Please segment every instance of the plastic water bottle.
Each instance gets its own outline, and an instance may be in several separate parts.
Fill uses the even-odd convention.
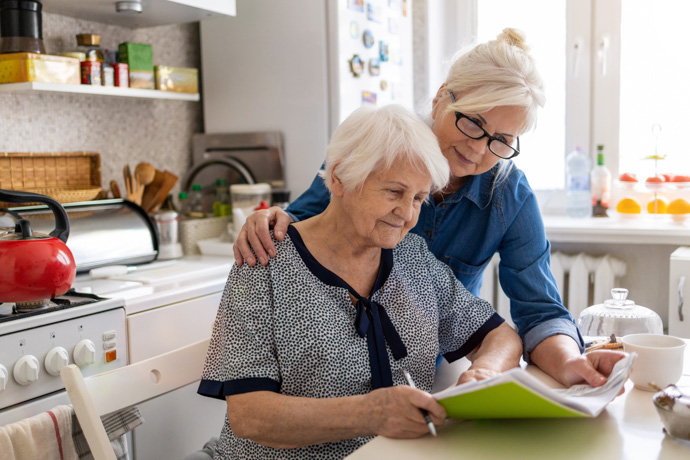
[[[591,161],[587,154],[579,146],[566,157],[567,184],[566,206],[568,217],[581,218],[590,217],[592,208],[591,203],[590,181]]]

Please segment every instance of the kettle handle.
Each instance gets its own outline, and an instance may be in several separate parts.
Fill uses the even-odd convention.
[[[31,203],[38,202],[47,205],[54,215],[55,223],[55,228],[49,235],[55,237],[66,243],[68,238],[70,229],[68,217],[66,212],[60,203],[54,199],[47,196],[29,192],[9,190],[0,189],[0,201],[11,203]]]

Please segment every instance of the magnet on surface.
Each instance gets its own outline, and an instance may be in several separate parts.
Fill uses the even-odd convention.
[[[381,62],[387,62],[389,59],[389,52],[388,43],[384,41],[380,40],[382,41],[379,41],[379,57]]]
[[[359,25],[357,21],[353,20],[350,22],[349,29],[349,33],[351,38],[357,38],[359,35]]]
[[[374,36],[371,30],[370,29],[366,29],[363,33],[362,38],[364,46],[368,49],[372,47],[374,45],[375,41]]]
[[[349,62],[351,71],[355,77],[360,77],[364,70],[364,63],[362,59],[357,55],[355,53]]]
[[[369,74],[373,76],[378,76],[380,73],[380,60],[376,58],[371,58],[373,59],[370,59],[368,64]]]
[[[388,81],[386,80],[381,80],[380,83],[380,87],[382,91],[386,91],[388,87]]]
[[[375,92],[367,91],[362,91],[362,105],[376,105],[377,98],[377,94]]]

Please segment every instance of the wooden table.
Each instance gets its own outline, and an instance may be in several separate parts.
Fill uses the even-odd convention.
[[[690,459],[690,441],[677,440],[664,433],[662,423],[651,400],[654,393],[634,389],[632,383],[627,381],[625,394],[616,398],[598,417],[587,419],[530,419],[462,421],[450,420],[438,430],[439,434],[436,438],[429,435],[413,440],[395,440],[379,436],[353,453],[350,459],[507,459],[561,459],[612,460],[618,459],[645,460]],[[690,386],[690,345],[685,352],[684,373],[678,385]],[[530,372],[541,374],[542,380],[555,382],[536,368],[530,368]]]

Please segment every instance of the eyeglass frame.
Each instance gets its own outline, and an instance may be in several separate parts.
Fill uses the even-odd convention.
[[[516,136],[517,144],[517,149],[496,137],[491,135],[468,116],[458,111],[454,111],[456,118],[455,127],[466,136],[472,139],[477,140],[488,137],[487,146],[491,153],[502,159],[512,159],[520,154],[520,143],[519,136]],[[461,118],[465,118],[478,127],[483,133],[479,138],[466,133],[458,126],[458,124]],[[490,144],[494,141],[496,141],[507,146],[514,152],[511,156],[507,157],[502,156],[493,151]],[[456,102],[453,92],[449,91],[452,103]]]

